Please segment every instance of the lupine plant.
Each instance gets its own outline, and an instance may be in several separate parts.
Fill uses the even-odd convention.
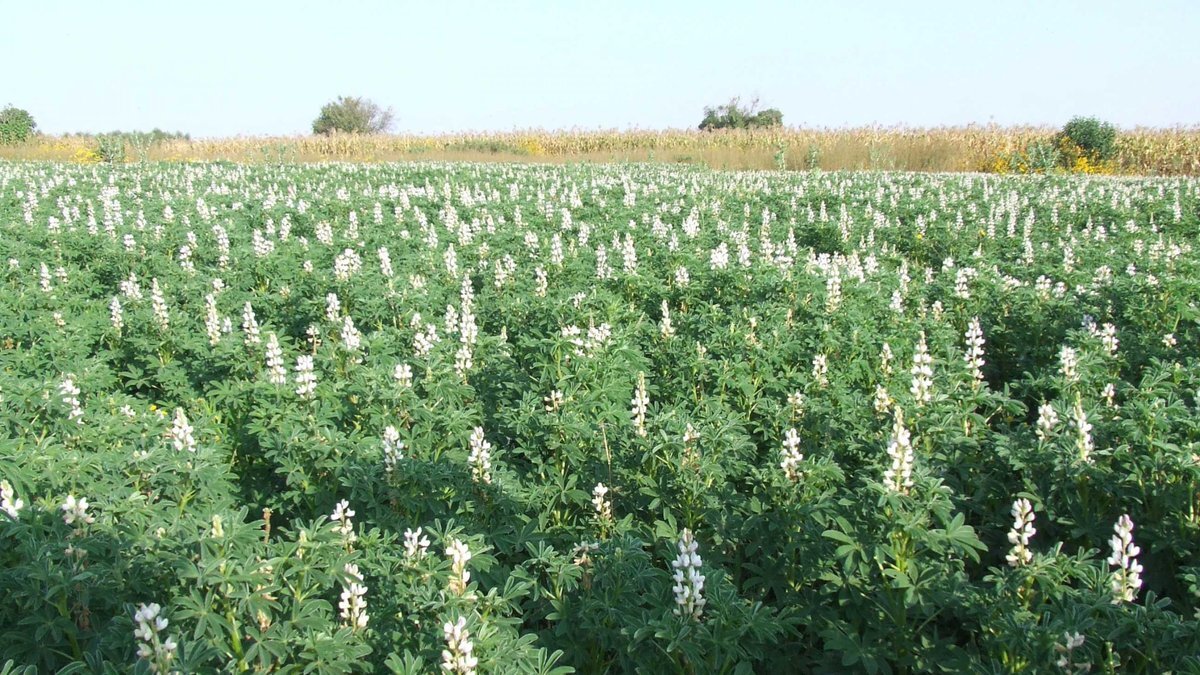
[[[724,173],[650,166],[360,165],[8,165],[0,169],[0,650],[15,672],[397,672],[507,673],[984,672],[1195,672],[1200,669],[1200,186],[1196,180],[859,173]]]

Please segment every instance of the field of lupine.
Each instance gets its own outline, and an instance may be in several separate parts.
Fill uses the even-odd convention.
[[[641,166],[370,165],[246,166],[223,164],[96,166],[0,165],[0,672],[208,672],[695,673],[804,672],[1200,672],[1200,182],[1196,180],[859,173],[728,173]]]

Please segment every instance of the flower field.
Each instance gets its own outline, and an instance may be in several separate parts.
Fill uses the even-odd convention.
[[[1195,179],[863,173],[724,173],[686,167],[441,164],[143,164],[116,165],[0,164],[0,672],[749,673],[753,672],[1200,673],[1200,182]]]

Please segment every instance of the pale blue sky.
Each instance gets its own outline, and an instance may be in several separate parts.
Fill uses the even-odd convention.
[[[86,2],[25,0],[0,7],[0,101],[28,109],[47,133],[168,128],[199,137],[307,133],[321,105],[340,94],[365,96],[397,110],[396,132],[442,132],[528,128],[677,128],[697,125],[703,107],[741,94],[782,110],[790,126],[831,127],[873,124],[922,126],[975,123],[1060,125],[1074,114],[1095,115],[1123,126],[1200,124],[1200,4],[1194,0],[1129,2],[1029,0],[1006,2],[706,2],[353,2]]]

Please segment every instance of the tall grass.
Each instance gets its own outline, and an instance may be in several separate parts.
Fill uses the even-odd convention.
[[[882,127],[827,129],[769,129],[704,132],[692,130],[577,130],[555,131],[537,130],[429,135],[246,137],[218,139],[165,139],[127,157],[161,161],[199,161],[278,162],[446,160],[546,162],[580,162],[649,161],[696,164],[726,169],[772,169],[784,164],[788,169],[946,171],[990,171],[997,167],[997,159],[1019,152],[1032,142],[1052,140],[1057,129],[1046,127],[965,126],[928,128]],[[1170,128],[1137,128],[1119,133],[1114,168],[1118,173],[1158,175],[1200,175],[1200,127]],[[95,161],[96,139],[88,136],[40,136],[22,145],[0,148],[0,159]]]

